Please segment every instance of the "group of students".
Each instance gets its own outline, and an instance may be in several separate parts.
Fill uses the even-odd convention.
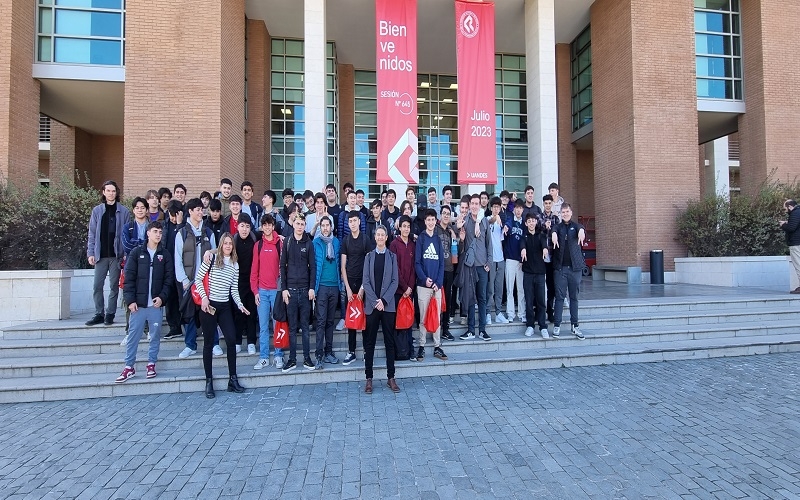
[[[270,336],[274,307],[285,309],[289,328],[288,360],[282,348],[274,348],[274,366],[286,373],[297,367],[296,336],[301,333],[304,368],[315,371],[339,362],[332,348],[337,305],[343,313],[335,330],[342,330],[348,305],[355,297],[362,301],[366,320],[363,342],[367,394],[372,392],[373,364],[378,328],[382,329],[387,361],[387,385],[393,392],[400,392],[394,376],[396,359],[424,360],[428,332],[433,340],[433,356],[446,361],[442,340],[455,340],[449,331],[458,303],[468,330],[459,338],[492,340],[486,329],[494,305],[496,323],[509,323],[516,317],[526,325],[525,335],[532,336],[537,325],[543,337],[549,337],[547,319],[554,324],[552,335],[558,338],[565,296],[569,296],[572,334],[583,340],[577,317],[578,285],[584,264],[581,249],[586,231],[572,219],[571,207],[560,198],[556,184],[543,199],[544,211],[533,202],[534,188],[527,186],[524,201],[506,192],[490,199],[487,193],[463,196],[459,205],[452,203],[452,187],[444,187],[440,204],[435,189],[429,189],[426,203],[416,204],[414,188],[408,188],[405,201],[397,208],[395,191],[388,190],[366,207],[363,191],[344,186],[344,204],[338,205],[335,186],[327,185],[324,193],[282,191],[284,209],[275,208],[276,194],[267,189],[260,204],[253,202],[253,184],[241,183],[241,196],[232,194],[231,180],[222,178],[219,192],[186,200],[185,185],[150,192],[132,202],[133,216],[119,202],[119,191],[113,180],[103,184],[103,202],[93,210],[89,226],[88,258],[95,267],[95,315],[87,324],[113,324],[117,298],[113,285],[105,315],[102,288],[107,274],[113,284],[124,267],[123,296],[130,318],[127,330],[125,367],[116,381],[122,383],[135,375],[136,348],[148,324],[150,340],[146,377],[155,377],[163,306],[170,331],[164,338],[184,337],[183,359],[196,353],[197,326],[201,326],[204,338],[203,357],[207,397],[213,398],[212,357],[223,355],[218,334],[226,338],[229,377],[228,391],[243,392],[236,373],[236,358],[245,338],[249,354],[256,354],[256,342],[260,348],[256,371],[270,366]],[[403,299],[413,300],[418,318],[425,318],[430,306],[441,315],[436,329],[429,332],[421,321],[415,339],[410,328],[396,328],[396,309]],[[357,331],[348,328],[348,351],[342,362],[350,365],[356,358]],[[315,359],[310,352],[310,329],[316,330]],[[500,310],[505,290],[508,318]]]

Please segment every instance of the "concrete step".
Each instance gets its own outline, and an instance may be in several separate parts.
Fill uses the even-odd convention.
[[[503,350],[502,355],[488,356],[481,352],[465,353],[447,362],[428,357],[424,362],[398,362],[396,375],[401,386],[403,378],[503,371],[660,361],[800,351],[800,334],[764,335],[756,337],[731,337],[622,344],[562,346],[542,350],[529,348]],[[23,378],[0,378],[0,402],[43,401],[183,392],[196,392],[199,401],[203,399],[204,377],[201,367],[164,369],[159,366],[158,378],[146,380],[142,371],[133,379],[123,384],[115,384],[107,374],[60,375]],[[286,374],[273,370],[240,370],[239,375],[242,385],[249,388],[319,383],[330,383],[363,380],[363,360],[349,366],[331,365],[320,371],[307,371],[300,367]],[[382,390],[383,362],[377,361],[375,371],[378,382],[375,390]],[[224,369],[218,369],[215,384],[217,391],[225,390]],[[225,392],[217,397],[229,397]]]
[[[593,300],[581,301],[580,310],[581,324],[587,326],[594,323],[617,321],[621,323],[611,326],[624,327],[625,320],[632,322],[627,326],[636,326],[639,320],[654,320],[656,325],[666,325],[674,319],[680,325],[686,317],[690,323],[716,322],[728,314],[741,316],[743,320],[767,316],[771,314],[789,314],[793,311],[800,311],[800,297],[793,295],[766,295],[741,298],[721,296],[699,297],[675,297],[616,300]],[[92,315],[83,315],[65,320],[37,322],[5,328],[0,334],[0,339],[17,340],[30,339],[93,338],[112,335],[124,336],[124,318],[120,313],[114,326],[99,325],[87,328],[84,324]],[[565,318],[568,318],[568,310],[565,310]],[[452,326],[459,328],[458,321]]]
[[[498,357],[509,351],[532,348],[541,349],[576,347],[591,345],[628,345],[644,343],[788,335],[797,333],[797,321],[767,321],[756,324],[751,322],[737,323],[728,322],[711,325],[689,325],[644,329],[635,327],[629,328],[583,329],[586,339],[582,341],[575,338],[565,327],[560,338],[541,339],[538,332],[532,337],[525,337],[523,325],[498,325],[490,331],[493,341],[476,340],[444,342],[442,347],[450,358],[459,358],[467,354],[479,354],[485,357]],[[0,378],[47,376],[96,373],[114,374],[120,372],[124,356],[124,348],[118,344],[120,337],[105,337],[88,342],[83,339],[52,341],[0,341]],[[198,354],[184,359],[176,357],[184,347],[183,341],[175,339],[161,342],[158,365],[166,370],[200,366],[202,357],[202,341],[199,341]],[[340,359],[347,353],[347,335],[337,332],[334,336],[333,349]],[[250,370],[260,355],[247,355],[245,349],[237,356],[239,365]],[[138,345],[137,356],[139,363],[146,361],[149,343],[143,339]],[[386,357],[382,336],[379,332],[375,355],[377,360]],[[428,336],[426,342],[426,357],[432,357],[433,340]],[[359,334],[357,342],[357,357],[363,359],[362,338]],[[297,338],[298,362],[303,359],[301,338]],[[214,360],[215,366],[225,367],[227,362],[224,356]],[[312,359],[316,343],[313,333],[310,340]],[[228,350],[223,338],[219,345]]]

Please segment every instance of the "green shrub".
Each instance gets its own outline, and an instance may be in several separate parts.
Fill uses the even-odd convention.
[[[72,179],[60,179],[52,181],[49,187],[38,185],[21,189],[5,184],[0,187],[0,270],[88,268],[86,253],[88,233],[88,223],[92,208],[100,202],[100,195],[96,189],[76,186]]]
[[[796,198],[800,192],[800,184],[765,183],[756,195],[749,196],[745,195],[735,196],[728,200],[720,196],[711,196],[698,201],[690,202],[686,210],[679,215],[677,220],[679,241],[687,246],[692,255],[698,257],[783,255],[788,252],[783,231],[779,228],[778,221],[787,219],[782,203],[788,198]]]

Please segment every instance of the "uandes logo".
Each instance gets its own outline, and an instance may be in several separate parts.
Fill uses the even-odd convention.
[[[468,10],[464,12],[461,16],[459,23],[460,32],[464,37],[468,38],[472,38],[476,36],[479,30],[479,21],[477,15],[473,12]]]
[[[466,177],[473,179],[487,179],[488,177],[488,173],[486,172],[468,172]]]

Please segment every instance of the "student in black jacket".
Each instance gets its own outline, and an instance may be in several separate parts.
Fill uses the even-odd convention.
[[[286,305],[290,332],[290,358],[284,365],[282,371],[287,372],[296,368],[296,344],[295,339],[299,329],[302,329],[302,336],[304,360],[304,367],[309,370],[313,370],[315,366],[310,357],[310,326],[311,306],[315,296],[316,268],[315,253],[312,239],[305,231],[305,216],[299,212],[294,215],[293,226],[293,234],[286,238],[280,260],[281,294]]]
[[[568,203],[563,203],[561,211],[561,222],[551,230],[551,240],[554,248],[552,260],[556,287],[554,328],[553,333],[554,338],[559,336],[565,295],[569,294],[569,301],[571,332],[580,340],[585,339],[578,325],[578,296],[580,283],[585,262],[582,251],[582,247],[585,237],[585,230],[583,226],[572,220],[572,209]]]
[[[147,230],[147,244],[138,247],[131,251],[125,267],[125,281],[123,291],[125,301],[131,314],[126,347],[125,366],[122,372],[115,382],[122,383],[135,375],[135,367],[136,355],[145,324],[149,323],[150,341],[146,378],[156,377],[155,365],[160,347],[160,331],[163,315],[163,305],[174,291],[174,272],[172,259],[169,253],[160,245],[162,237],[162,224],[157,221],[149,223]]]
[[[245,314],[234,308],[234,317],[236,328],[236,345],[235,349],[237,353],[241,352],[242,341],[246,337],[248,354],[252,355],[256,354],[256,345],[258,318],[256,312],[255,296],[250,287],[250,277],[253,261],[253,249],[258,239],[252,228],[252,219],[247,213],[240,213],[238,221],[237,232],[234,236],[234,243],[236,250],[239,269],[238,287],[240,297],[246,308],[252,314]]]
[[[521,257],[523,276],[523,287],[525,291],[526,323],[525,335],[531,337],[534,333],[534,328],[538,322],[542,338],[549,338],[546,321],[546,293],[545,289],[546,275],[546,265],[545,260],[548,256],[547,239],[546,232],[541,226],[537,228],[537,217],[532,213],[527,213],[525,223],[527,230],[524,242],[524,247],[521,251]]]

